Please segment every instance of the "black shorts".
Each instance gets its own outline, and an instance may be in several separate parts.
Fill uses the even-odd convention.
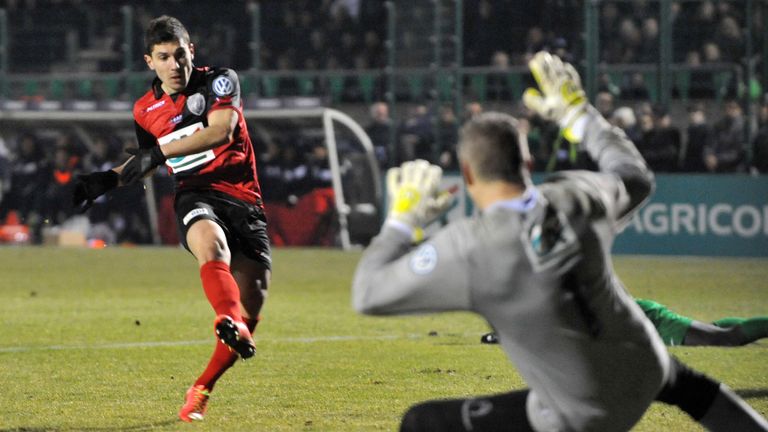
[[[234,254],[239,252],[249,258],[261,262],[271,269],[270,245],[267,232],[266,218],[261,207],[244,202],[227,194],[216,191],[183,191],[176,194],[174,205],[181,242],[188,251],[189,249],[186,239],[188,228],[196,221],[202,219],[208,219],[218,224],[224,231],[230,251]]]

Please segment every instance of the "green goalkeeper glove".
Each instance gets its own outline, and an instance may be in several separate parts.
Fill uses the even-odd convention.
[[[454,195],[448,191],[440,191],[439,187],[442,175],[442,169],[423,160],[403,162],[402,166],[389,169],[387,173],[387,184],[389,199],[391,203],[387,220],[410,230],[414,240],[419,241],[423,238],[423,228],[441,216],[453,205]]]
[[[546,119],[557,122],[563,131],[564,137],[574,143],[580,142],[584,134],[584,124],[578,120],[585,118],[587,99],[581,84],[579,75],[571,64],[562,62],[560,58],[542,51],[536,54],[529,62],[529,68],[542,92],[532,88],[528,88],[523,95],[523,101],[526,106]]]

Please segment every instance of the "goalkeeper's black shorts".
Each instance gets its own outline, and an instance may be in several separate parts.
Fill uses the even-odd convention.
[[[214,191],[183,191],[176,194],[174,207],[181,241],[185,248],[189,250],[186,238],[187,232],[194,222],[203,219],[211,220],[221,226],[225,234],[229,248],[233,254],[239,252],[251,259],[261,262],[271,269],[270,243],[267,233],[266,217],[260,206],[247,203],[222,192]]]

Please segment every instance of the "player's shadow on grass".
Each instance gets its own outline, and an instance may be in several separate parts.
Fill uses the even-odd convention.
[[[745,399],[757,398],[761,398],[768,397],[768,389],[738,389],[734,390],[738,395]]]
[[[121,427],[88,427],[84,428],[80,427],[69,427],[63,428],[49,427],[24,427],[4,429],[0,429],[0,432],[68,432],[72,431],[93,432],[110,431],[133,432],[147,431],[174,425],[179,424],[179,420],[169,420],[165,421],[147,424]]]

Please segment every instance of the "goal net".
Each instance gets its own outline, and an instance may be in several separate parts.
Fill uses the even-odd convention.
[[[264,194],[271,233],[278,244],[323,245],[334,244],[346,250],[367,244],[378,231],[381,223],[382,190],[381,175],[371,140],[360,125],[346,113],[330,108],[306,109],[246,110],[245,114],[257,154],[260,181]],[[328,209],[326,203],[332,203],[332,208]]]

